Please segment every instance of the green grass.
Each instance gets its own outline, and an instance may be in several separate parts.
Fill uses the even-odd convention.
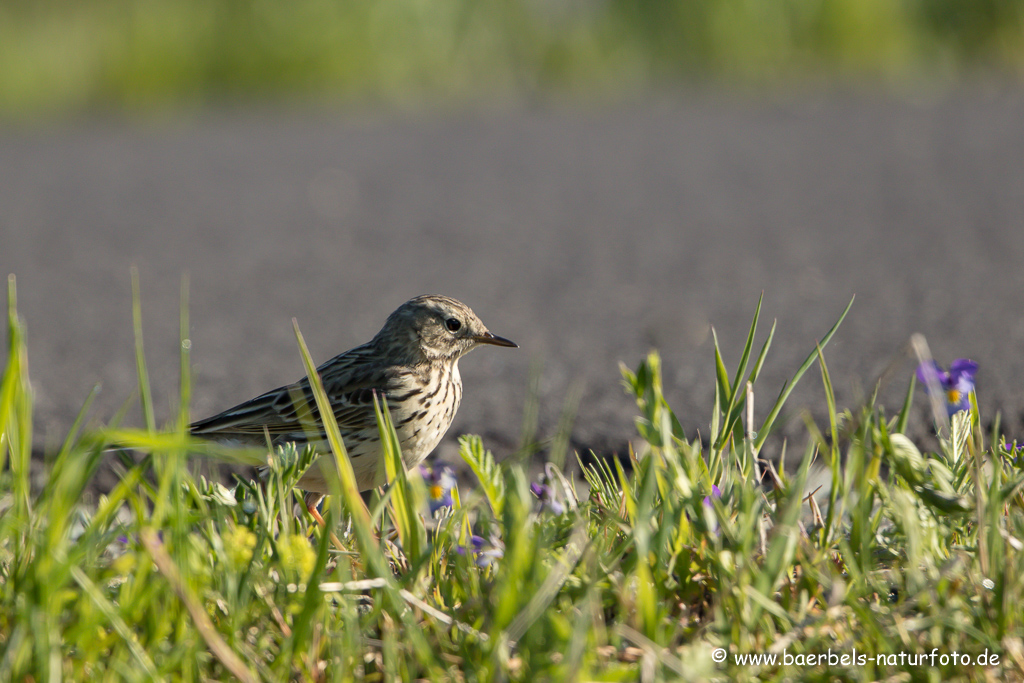
[[[478,437],[462,437],[461,450],[477,481],[455,494],[451,513],[426,521],[421,513],[428,494],[418,473],[403,473],[387,410],[379,412],[393,482],[386,497],[365,509],[355,490],[342,444],[335,444],[336,488],[325,514],[341,548],[294,509],[301,499],[292,488],[314,454],[279,448],[265,484],[242,483],[233,490],[192,476],[186,466],[190,452],[226,456],[186,437],[190,345],[183,343],[181,410],[165,429],[109,426],[82,431],[76,422],[61,450],[47,463],[48,481],[38,492],[29,483],[32,408],[26,347],[10,278],[8,355],[0,398],[0,680],[510,680],[1020,680],[1024,670],[1024,521],[1021,467],[1015,455],[980,432],[976,406],[945,425],[938,453],[923,453],[902,434],[915,392],[910,376],[906,402],[894,416],[871,404],[840,413],[834,402],[824,351],[834,328],[819,341],[759,426],[747,418],[759,372],[770,355],[771,331],[758,348],[757,313],[735,370],[716,352],[717,387],[706,443],[688,440],[663,395],[660,359],[654,352],[634,371],[623,369],[624,384],[638,405],[637,427],[643,446],[627,462],[588,456],[579,486],[552,467],[549,482],[565,509],[541,508],[521,464],[499,465]],[[769,465],[758,457],[790,388],[817,364],[829,418],[823,426],[808,418],[805,444],[782,446],[790,467]],[[78,502],[108,443],[131,444],[143,459],[126,460],[121,484],[91,507]],[[141,331],[136,327],[140,389],[146,405],[148,391]],[[818,498],[806,504],[810,478],[824,476]],[[988,654],[990,666],[976,669],[961,658]],[[776,662],[739,662],[746,655],[774,655]],[[524,428],[524,449],[532,449],[534,430]],[[314,367],[295,328],[308,371]],[[717,647],[729,654],[723,663],[712,659]],[[915,666],[911,656],[937,657]],[[759,471],[775,486],[758,486]],[[844,665],[842,655],[866,658]]]
[[[1019,76],[1024,65],[1024,0],[558,0],[546,3],[529,0],[399,0],[383,3],[370,0],[294,0],[290,2],[211,0],[10,0],[0,5],[0,117],[27,119],[96,110],[148,111],[238,100],[315,100],[391,104],[529,98],[539,93],[612,94],[630,92],[680,80],[772,84],[837,78],[856,81],[954,80],[979,69]]]

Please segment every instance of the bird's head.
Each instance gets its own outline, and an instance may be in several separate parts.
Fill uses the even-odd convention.
[[[411,360],[416,356],[431,362],[446,361],[453,362],[477,346],[483,344],[510,347],[518,347],[513,341],[492,334],[468,306],[452,298],[434,295],[425,295],[411,299],[391,314],[376,338],[378,342],[386,345],[392,349],[394,355],[409,355]]]

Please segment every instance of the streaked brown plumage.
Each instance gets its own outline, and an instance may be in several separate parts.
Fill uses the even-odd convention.
[[[491,334],[469,307],[450,297],[427,295],[411,299],[392,313],[373,340],[332,358],[318,368],[354,470],[361,492],[384,484],[385,476],[373,401],[374,392],[386,396],[399,439],[406,468],[417,465],[434,449],[452,422],[461,400],[462,385],[457,363],[461,357],[480,344],[516,347],[514,342]],[[326,436],[306,377],[294,383],[274,390],[190,426],[192,434],[222,442],[257,445],[265,444],[265,429],[275,444],[293,442],[301,446],[311,442],[320,452],[328,452]],[[306,503],[311,512],[327,491],[326,482],[316,463],[300,479],[298,486],[307,492]],[[301,394],[312,412],[314,430],[310,434],[301,422],[292,396]]]

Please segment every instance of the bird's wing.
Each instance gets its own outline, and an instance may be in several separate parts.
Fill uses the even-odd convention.
[[[191,424],[191,433],[198,436],[249,441],[263,441],[265,428],[274,441],[296,438],[309,431],[321,438],[324,432],[307,377],[298,382],[273,390],[209,418]],[[358,347],[328,361],[318,369],[340,429],[343,433],[376,427],[374,408],[374,393],[384,395],[392,387],[394,374],[385,366],[373,362],[372,349]]]

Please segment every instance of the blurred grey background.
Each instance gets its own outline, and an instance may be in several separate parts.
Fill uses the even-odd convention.
[[[970,357],[979,362],[978,399],[987,422],[1001,410],[1006,433],[1024,437],[1024,267],[1024,119],[1022,3],[909,3],[889,12],[863,0],[804,5],[814,21],[792,15],[796,2],[749,3],[750,16],[726,3],[444,3],[425,16],[411,3],[348,6],[305,0],[286,14],[226,5],[207,17],[205,4],[165,1],[161,7],[185,33],[154,29],[144,8],[122,18],[111,2],[56,13],[17,4],[3,9],[14,39],[0,53],[0,271],[17,275],[19,310],[27,324],[39,451],[56,448],[94,383],[104,387],[91,416],[106,422],[135,389],[129,268],[139,268],[147,353],[160,421],[170,420],[177,402],[178,320],[182,276],[189,277],[194,419],[216,412],[303,374],[290,322],[295,316],[318,363],[372,337],[392,309],[418,293],[443,293],[466,301],[495,333],[517,340],[520,350],[482,349],[461,361],[466,399],[442,451],[451,453],[457,433],[480,433],[500,457],[519,446],[532,367],[539,368],[539,439],[551,437],[564,405],[579,395],[572,448],[622,453],[633,434],[634,405],[621,388],[618,363],[634,368],[652,347],[663,354],[668,397],[689,434],[706,433],[713,399],[713,325],[731,370],[736,364],[759,295],[765,293],[759,345],[775,318],[779,326],[757,393],[758,419],[854,294],[858,298],[826,354],[842,408],[856,409],[884,374],[881,402],[896,410],[915,366],[905,346],[912,332],[925,334],[938,361]],[[815,369],[792,398],[782,435],[802,434],[801,410],[823,414],[821,380]],[[920,436],[929,428],[921,395],[912,428]],[[89,21],[111,24],[95,36]]]

